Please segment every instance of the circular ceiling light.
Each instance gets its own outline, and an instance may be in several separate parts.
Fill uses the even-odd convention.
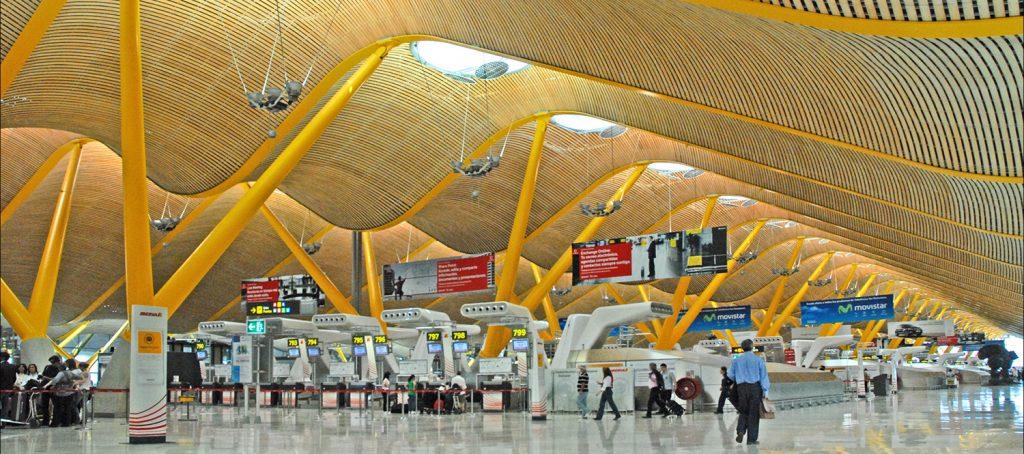
[[[625,132],[626,128],[611,122],[598,118],[585,115],[573,114],[559,114],[551,117],[551,122],[563,129],[580,134],[590,134],[595,133],[599,134],[616,126],[622,128],[618,136]]]
[[[476,78],[483,80],[492,79],[528,68],[530,64],[469,48],[449,43],[433,41],[418,41],[411,44],[411,51],[414,57],[423,64],[461,82],[466,82],[470,79]]]

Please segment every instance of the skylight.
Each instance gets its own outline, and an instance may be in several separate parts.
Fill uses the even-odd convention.
[[[736,207],[747,207],[755,205],[757,203],[755,200],[740,196],[723,195],[718,197],[718,203],[722,205],[726,205]]]
[[[666,176],[689,179],[695,178],[704,173],[704,171],[684,164],[667,162],[659,162],[648,165],[648,169],[658,172]]]
[[[530,64],[465,47],[443,42],[431,41],[418,41],[411,44],[412,55],[423,64],[457,80],[472,83],[479,79],[492,79],[528,68]]]

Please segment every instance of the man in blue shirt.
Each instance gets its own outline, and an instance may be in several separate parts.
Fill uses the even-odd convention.
[[[740,344],[744,353],[734,359],[728,370],[728,377],[736,383],[738,398],[737,406],[740,414],[737,429],[736,441],[742,444],[745,433],[747,437],[747,445],[758,445],[758,433],[761,407],[763,397],[768,393],[770,385],[764,360],[753,353],[753,343],[752,339],[746,339]]]

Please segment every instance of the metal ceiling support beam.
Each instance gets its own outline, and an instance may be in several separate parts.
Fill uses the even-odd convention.
[[[152,273],[150,227],[147,180],[147,162],[145,140],[141,43],[140,0],[121,0],[119,9],[120,21],[120,115],[123,194],[123,219],[124,237],[126,313],[130,315],[132,306],[137,304],[151,305],[154,297]]]
[[[217,320],[230,309],[238,306],[241,300],[241,296],[239,295],[234,298],[228,303],[221,307],[217,312],[210,316],[207,320]],[[285,266],[290,263],[295,259],[295,255],[293,253],[281,261],[265,272],[261,277],[268,277],[278,273]],[[313,242],[317,241],[331,231],[335,227],[332,225],[327,225],[310,237],[309,241]]]
[[[377,271],[377,267],[372,242],[372,232],[364,231],[360,232],[363,251],[364,270],[367,277],[366,284],[370,311],[370,315],[377,319],[383,332],[387,333],[387,325],[381,318],[381,314],[383,310],[383,297]]]
[[[220,195],[219,193],[204,199],[184,217],[175,229],[167,233],[156,242],[152,247],[150,251],[151,257],[156,255],[161,251],[180,234],[210,206],[217,200]],[[125,276],[123,275],[95,299],[78,315],[71,320],[71,322],[78,322],[83,320],[89,316],[100,307],[117,291],[125,284]]]
[[[552,301],[551,301],[550,293],[544,296],[542,303],[545,315],[549,325],[549,331],[553,336],[561,332],[561,330],[559,326],[557,314],[553,307]],[[535,284],[541,281],[540,267],[536,264],[531,262],[530,265],[535,282]]]
[[[64,348],[76,337],[90,325],[92,321],[90,320],[88,321],[80,322],[72,329],[57,338],[58,344],[59,347]]]
[[[678,319],[689,285],[692,279],[690,276],[684,276],[677,279],[677,284],[670,303],[673,308],[672,315],[661,321],[662,326],[656,326],[658,335],[658,342],[661,343],[663,338],[671,335]],[[706,207],[699,226],[700,229],[705,229],[709,225],[714,209],[717,205],[718,195],[706,196]],[[674,210],[670,210],[668,217],[674,215]],[[660,225],[662,221],[660,220],[655,225]]]
[[[886,319],[880,319],[875,321],[876,323],[870,329],[866,330],[860,341],[862,342],[872,342],[880,331],[882,327],[886,325],[887,321]],[[893,305],[895,308],[908,291],[903,288],[894,298]],[[896,281],[890,281],[889,285],[883,293],[887,293],[891,292],[892,288]]]
[[[0,226],[6,223],[49,174],[52,170],[61,160],[66,155],[74,149],[80,149],[83,145],[92,141],[91,139],[75,139],[58,147],[36,170],[30,178],[0,212]]]
[[[27,309],[32,322],[40,331],[45,333],[49,324],[61,262],[64,244],[81,157],[81,144],[78,144],[71,152],[56,204],[54,209],[41,258],[39,264],[30,300]]]
[[[550,116],[542,116],[536,120],[536,126],[530,152],[524,173],[521,189],[512,226],[510,231],[508,243],[505,253],[505,264],[502,269],[501,280],[496,292],[495,301],[507,301],[510,295],[514,293],[519,264],[533,201],[539,171],[539,167],[543,151],[546,131],[550,120]]]
[[[848,274],[841,285],[837,286],[832,295],[832,297],[840,297],[848,291],[856,273],[859,263],[853,263],[850,267]],[[840,327],[841,327],[842,323],[823,324],[819,332],[819,336],[829,336],[828,332],[837,332]]]
[[[936,302],[933,308],[929,314],[929,318],[931,319],[935,319],[935,317],[938,312],[942,307],[943,306],[941,301],[936,301]]]
[[[533,312],[561,275],[565,273],[571,264],[571,247],[566,249],[544,276],[540,283],[536,284],[522,301],[523,305]],[[489,326],[484,346],[479,353],[481,357],[494,357],[507,345],[510,334],[510,329],[497,326]],[[609,205],[614,201],[622,199],[643,174],[648,166],[642,165],[633,169],[631,173],[607,203]],[[598,217],[592,219],[579,235],[574,239],[574,243],[589,241],[609,217]]]
[[[803,283],[798,291],[789,301],[781,313],[779,318],[775,320],[765,334],[771,336],[777,336],[784,324],[786,319],[792,315],[809,289],[809,281],[816,280],[826,266],[831,260],[836,251],[829,251],[822,260],[821,262],[811,274]]]
[[[41,39],[44,35],[65,4],[67,0],[42,0],[29,20],[24,27],[0,64],[0,98],[5,97],[8,89],[13,82]]]
[[[101,348],[97,349],[91,357],[86,361],[91,367],[95,362],[102,353],[109,350],[116,340],[124,335],[129,324],[128,320],[125,320],[120,327],[112,334],[110,338]]]
[[[788,282],[789,276],[785,275],[776,278],[777,284],[771,300],[767,309],[761,325],[758,329],[757,336],[764,336],[767,331],[770,327],[778,310],[778,307],[784,295],[785,288]],[[793,269],[799,259],[802,248],[806,239],[804,236],[797,237],[789,258],[786,264],[787,269]]]
[[[941,320],[943,317],[947,312],[949,308],[947,307],[943,307],[941,311],[935,318],[937,320]]]
[[[370,77],[390,50],[390,45],[383,45],[368,57],[356,72],[344,83],[269,166],[229,212],[213,229],[191,255],[165,283],[155,297],[155,304],[169,308],[172,315],[237,237],[260,208],[307,153],[328,126],[340,113],[359,87]]]
[[[0,311],[19,337],[23,340],[45,337],[45,331],[41,331],[33,322],[28,312],[18,298],[3,279],[0,277]]]
[[[711,299],[716,291],[734,269],[738,258],[748,249],[768,220],[760,219],[741,244],[733,252],[732,257],[728,260],[726,273],[716,274],[702,292],[698,298],[685,314],[676,324],[670,337],[659,340],[655,348],[665,351],[678,342],[687,331],[702,309]]]
[[[340,312],[353,315],[359,314],[349,302],[349,298],[344,295],[311,257],[306,252],[272,211],[265,204],[260,207],[261,213],[291,253],[318,285],[332,305]]]

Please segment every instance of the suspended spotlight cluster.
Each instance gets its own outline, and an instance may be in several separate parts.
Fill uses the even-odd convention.
[[[800,268],[798,265],[790,269],[786,268],[772,268],[772,274],[780,276],[790,276],[799,272]]]
[[[747,251],[739,256],[736,260],[738,263],[743,264],[749,263],[758,257],[758,253],[753,251]]]
[[[622,206],[622,200],[616,200],[610,204],[599,204],[589,205],[584,203],[580,203],[581,213],[589,217],[606,217],[619,210]]]
[[[287,109],[298,100],[301,95],[304,86],[302,82],[293,80],[285,81],[284,88],[273,87],[265,88],[260,92],[251,92],[245,93],[249,106],[255,109],[262,109],[271,113],[275,113],[283,111]]]
[[[857,293],[858,290],[857,290],[856,286],[852,286],[850,287],[845,289],[841,292],[842,296],[851,296]]]
[[[164,232],[168,232],[174,230],[182,220],[182,217],[166,216],[160,218],[151,220],[151,226],[158,231]]]
[[[322,242],[313,242],[307,243],[302,244],[302,248],[307,254],[311,256],[315,254],[320,250],[322,246]]]
[[[484,158],[472,159],[468,164],[464,164],[462,161],[454,160],[450,162],[453,172],[454,173],[470,177],[481,177],[486,175],[490,172],[498,167],[500,163],[501,156],[494,156],[490,155]]]
[[[808,281],[808,285],[815,287],[823,287],[832,283],[833,281],[831,276],[830,277],[812,280]]]
[[[560,287],[552,287],[550,294],[556,296],[563,296],[568,294],[572,291],[571,287],[558,288]]]
[[[609,295],[605,294],[603,295],[602,296],[602,302],[609,304],[615,302],[615,298]]]

